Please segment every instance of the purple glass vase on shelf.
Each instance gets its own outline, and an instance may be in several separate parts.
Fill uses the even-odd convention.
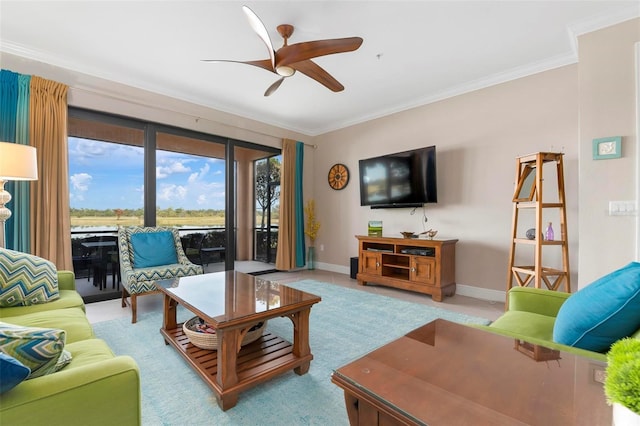
[[[545,234],[545,240],[549,241],[553,241],[554,239],[554,233],[551,222],[549,222]]]

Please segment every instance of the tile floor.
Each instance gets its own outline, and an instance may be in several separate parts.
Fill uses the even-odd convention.
[[[278,272],[260,275],[260,278],[275,280],[283,283],[306,279],[312,279],[339,285],[350,288],[398,298],[404,300],[450,310],[493,320],[497,319],[504,312],[504,303],[475,299],[470,297],[457,295],[445,298],[442,302],[434,302],[431,296],[377,285],[358,286],[357,281],[344,274],[321,270],[305,270],[286,272]],[[92,323],[108,320],[120,317],[131,317],[130,307],[122,308],[120,300],[116,299],[102,302],[88,303],[86,307],[87,316]],[[162,294],[153,294],[138,298],[138,313],[162,310]]]

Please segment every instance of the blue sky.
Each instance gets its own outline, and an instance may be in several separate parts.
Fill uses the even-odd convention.
[[[143,148],[71,137],[69,137],[69,168],[70,204],[72,208],[107,209],[135,209],[143,207],[144,180],[143,175]],[[157,206],[163,209],[170,207],[190,210],[209,209],[224,210],[224,160],[207,158],[185,154],[162,151],[157,151],[156,162]]]

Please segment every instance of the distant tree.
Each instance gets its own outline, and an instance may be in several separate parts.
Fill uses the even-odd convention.
[[[115,209],[114,211],[117,220],[120,220],[122,215],[123,215],[124,211],[123,210],[118,208],[119,209]]]
[[[281,170],[281,164],[279,160],[273,157],[263,160],[256,161],[256,180],[255,197],[257,205],[262,210],[260,228],[264,230],[266,217],[265,213],[270,206],[268,202],[274,203],[275,200],[279,199],[280,191],[280,186],[271,184],[280,182]]]

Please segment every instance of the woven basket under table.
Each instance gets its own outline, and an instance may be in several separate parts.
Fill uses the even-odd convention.
[[[183,324],[183,331],[193,345],[202,349],[213,350],[217,350],[217,334],[213,333],[206,333],[194,331],[195,325],[205,322],[197,316],[190,319]],[[247,332],[242,341],[243,346],[256,340],[261,336],[267,325],[267,321],[265,320],[256,324]]]

